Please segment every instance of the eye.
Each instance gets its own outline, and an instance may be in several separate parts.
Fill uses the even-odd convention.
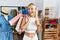
[[[30,9],[33,10],[33,8]]]

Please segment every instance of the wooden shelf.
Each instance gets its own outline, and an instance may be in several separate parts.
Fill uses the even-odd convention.
[[[44,34],[43,36],[43,40],[58,40],[58,25],[57,24],[53,24],[51,25],[55,25],[53,27],[49,28],[51,24],[49,23],[49,21],[54,20],[58,21],[56,20],[58,19],[46,19],[48,20],[44,20],[44,30],[43,34]],[[46,25],[47,25],[47,26],[46,27]]]

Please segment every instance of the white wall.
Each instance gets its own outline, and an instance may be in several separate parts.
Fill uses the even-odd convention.
[[[3,4],[2,4],[3,6],[27,6],[30,2],[33,2],[34,3],[35,1],[33,0],[33,1],[29,0],[29,1],[26,0],[2,0],[2,2]],[[30,1],[30,2],[29,1]]]
[[[60,0],[43,0],[45,1],[41,0],[0,0],[0,6],[26,6],[30,3],[35,3],[38,7],[40,9],[44,10],[46,6],[50,6],[51,7],[52,6],[56,8],[56,14],[54,14],[58,17],[60,17]],[[44,11],[43,14],[44,16]]]
[[[57,0],[57,8],[58,16],[60,19],[60,0]]]
[[[36,5],[40,8],[38,9],[43,9],[44,3],[43,5],[44,1],[42,0],[35,0]]]
[[[51,14],[54,14],[50,16],[52,17],[53,16],[56,18],[58,18],[58,14],[59,16],[58,11],[58,5],[57,7],[58,3],[57,5],[58,1],[56,0],[44,0],[44,8],[47,7],[51,8],[52,6],[55,10],[53,11],[56,11]]]
[[[0,7],[2,3],[1,4],[1,0],[0,1]]]
[[[30,3],[35,3],[38,7],[39,9],[43,9],[42,5],[43,7],[43,0],[1,0],[0,3],[1,1],[0,5],[3,6],[26,6]]]

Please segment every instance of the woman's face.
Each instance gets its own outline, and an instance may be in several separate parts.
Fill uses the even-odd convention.
[[[28,11],[30,15],[34,15],[36,11],[36,6],[32,5],[28,7]]]

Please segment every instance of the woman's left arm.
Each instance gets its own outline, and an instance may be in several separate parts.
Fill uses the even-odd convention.
[[[37,32],[38,32],[42,31],[42,27],[39,20],[35,20],[37,21],[35,22],[37,26]]]
[[[37,32],[38,32],[42,31],[42,27],[39,20],[38,15],[38,8],[36,11],[36,21],[35,22],[37,26]]]

